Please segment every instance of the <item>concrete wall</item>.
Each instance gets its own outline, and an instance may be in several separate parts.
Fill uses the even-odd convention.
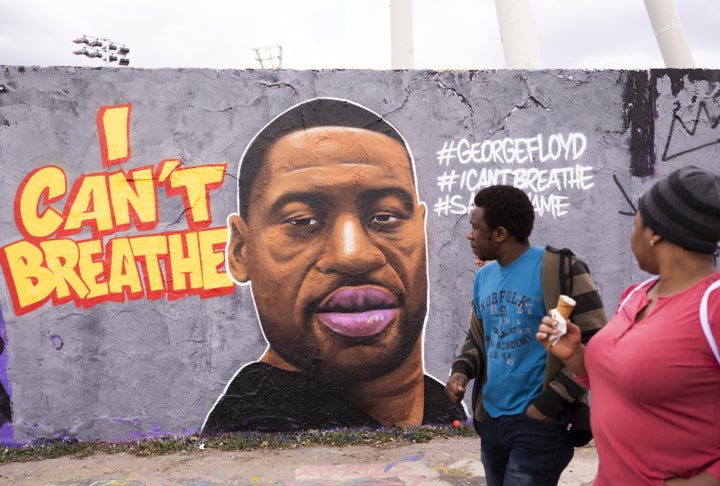
[[[2,444],[23,444],[37,439],[124,440],[170,434],[186,435],[197,432],[224,387],[240,367],[259,358],[266,346],[248,286],[236,287],[224,273],[225,217],[235,210],[237,164],[247,144],[261,127],[290,106],[317,96],[349,99],[381,114],[404,135],[414,155],[419,197],[426,205],[429,297],[424,343],[425,371],[443,381],[468,325],[474,265],[466,236],[469,226],[467,210],[474,192],[495,180],[524,188],[538,210],[532,244],[570,247],[589,264],[610,313],[624,287],[642,277],[627,243],[633,222],[624,192],[633,203],[653,182],[679,166],[693,164],[720,172],[717,120],[720,115],[719,71],[338,71],[224,71],[189,69],[102,69],[15,67],[0,67],[0,260],[3,272],[0,294],[4,348],[0,358],[0,381],[10,397],[12,418],[0,430]],[[135,186],[124,182],[131,173]]]

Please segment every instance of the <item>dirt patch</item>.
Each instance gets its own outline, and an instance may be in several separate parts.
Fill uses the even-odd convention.
[[[127,453],[109,454],[96,454],[85,458],[66,457],[21,463],[11,463],[0,466],[0,483],[14,485],[142,485],[151,484],[199,486],[212,485],[267,485],[316,486],[346,484],[370,486],[382,484],[405,485],[485,485],[484,471],[480,462],[479,438],[439,438],[423,443],[340,446],[305,446],[287,449],[272,449],[245,451],[198,450],[148,457],[138,457]],[[560,484],[576,486],[587,484],[594,478],[597,467],[597,456],[592,445],[576,449],[575,457],[563,475]]]

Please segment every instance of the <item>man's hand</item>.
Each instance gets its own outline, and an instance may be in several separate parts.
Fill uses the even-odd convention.
[[[450,376],[445,386],[445,390],[446,394],[453,403],[457,404],[463,399],[468,381],[470,380],[468,378],[464,373],[456,372]]]
[[[527,408],[525,412],[527,416],[536,420],[544,422],[553,422],[553,420],[545,415],[537,409],[535,405],[531,403]]]

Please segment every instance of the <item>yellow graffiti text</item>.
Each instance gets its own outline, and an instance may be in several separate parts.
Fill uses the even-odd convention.
[[[108,173],[86,174],[76,181],[69,193],[66,173],[58,166],[45,166],[33,171],[25,177],[17,192],[14,205],[16,224],[26,240],[35,241],[53,236],[62,237],[79,233],[86,228],[90,229],[94,237],[125,231],[134,225],[140,232],[154,229],[158,222],[158,187],[164,187],[167,195],[182,197],[189,229],[208,228],[212,221],[210,206],[210,191],[223,185],[226,163],[180,168],[180,160],[170,159],[162,162],[156,171],[151,167]],[[66,196],[66,201],[62,207],[56,207]]]
[[[19,241],[0,248],[0,258],[17,316],[32,311],[50,300],[56,305],[74,301],[77,306],[86,308],[101,302],[133,300],[142,298],[157,299],[167,296],[170,300],[191,295],[199,295],[204,298],[227,294],[233,291],[233,283],[224,271],[224,249],[227,238],[227,228],[221,227],[194,231],[112,238],[104,246],[102,238],[79,241],[63,238],[37,242]]]

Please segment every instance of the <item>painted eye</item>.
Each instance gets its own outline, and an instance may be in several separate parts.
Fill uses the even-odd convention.
[[[379,224],[388,223],[393,223],[398,221],[398,219],[395,215],[389,214],[377,214],[372,217],[372,222],[375,223],[381,223]]]
[[[319,223],[317,219],[313,218],[297,218],[299,219],[294,219],[290,221],[290,224],[301,227],[314,226],[318,225]]]

